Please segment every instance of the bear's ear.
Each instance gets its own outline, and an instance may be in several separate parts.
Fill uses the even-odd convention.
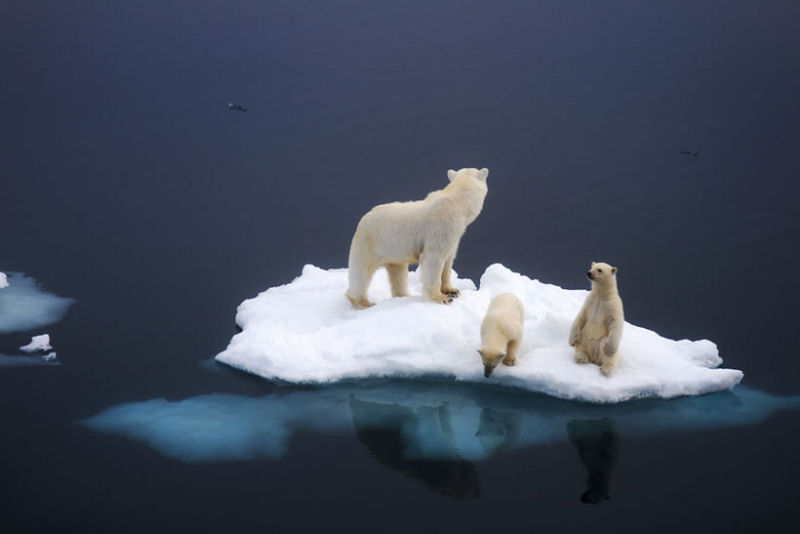
[[[447,171],[448,180],[452,182],[455,178],[457,174],[454,170],[451,169]]]
[[[479,178],[484,181],[487,179],[489,172],[488,168],[482,168],[479,172]]]
[[[617,273],[617,267],[612,267],[611,271],[613,275]]]
[[[596,264],[597,263],[593,261],[592,263],[591,261],[591,265],[593,268]]]

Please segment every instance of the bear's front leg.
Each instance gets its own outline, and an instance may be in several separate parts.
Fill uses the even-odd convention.
[[[421,279],[423,287],[423,294],[428,298],[434,301],[448,304],[453,301],[453,297],[445,294],[441,291],[442,271],[445,261],[442,256],[429,252],[424,252],[420,260]]]
[[[582,331],[587,321],[587,306],[585,302],[584,304],[573,322],[571,326],[568,343],[571,347],[577,347],[581,340]]]
[[[598,352],[600,368],[600,372],[605,376],[611,376],[616,368],[618,361],[618,357],[616,352],[617,347],[613,346],[614,340],[610,337],[605,337],[600,343]]]
[[[502,361],[502,363],[507,366],[512,366],[516,365],[517,361],[517,357],[519,348],[519,342],[514,340],[509,342],[507,346],[507,353],[506,357]]]
[[[611,376],[614,372],[617,366],[618,362],[618,356],[616,355],[610,356],[603,354],[601,358],[600,372],[605,376]]]
[[[441,278],[441,292],[451,297],[457,297],[460,293],[458,289],[452,287],[450,279],[451,275],[453,259],[451,258],[444,262]]]

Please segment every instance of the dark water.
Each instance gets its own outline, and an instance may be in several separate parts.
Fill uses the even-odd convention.
[[[8,354],[40,330],[50,332],[62,366],[0,368],[0,530],[14,532],[506,530],[723,531],[790,530],[797,525],[800,422],[792,396],[798,393],[797,325],[800,167],[800,3],[787,1],[613,2],[345,2],[5,1],[0,8],[0,271],[23,271],[57,294],[78,299],[63,320],[44,329],[0,335],[0,352]],[[203,363],[223,349],[235,331],[234,309],[241,300],[296,276],[304,263],[343,267],[357,218],[377,202],[418,198],[445,183],[446,168],[490,167],[485,210],[463,238],[455,269],[474,280],[492,262],[563,287],[585,287],[583,272],[591,259],[615,263],[628,320],[674,338],[712,338],[728,366],[745,370],[744,389],[703,399],[592,407],[446,384],[364,386],[364,391],[284,388]],[[131,410],[130,426],[115,433],[97,432],[77,422],[109,409]],[[469,439],[479,453],[464,459],[446,440]],[[229,100],[249,108],[245,113],[227,110]]]

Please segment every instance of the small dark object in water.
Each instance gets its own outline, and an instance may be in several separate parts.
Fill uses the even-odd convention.
[[[680,153],[686,155],[697,157],[700,154],[697,152],[692,152],[681,150]]]
[[[228,105],[228,109],[230,110],[234,110],[244,112],[248,111],[247,110],[246,108],[238,104],[235,104],[229,101]]]

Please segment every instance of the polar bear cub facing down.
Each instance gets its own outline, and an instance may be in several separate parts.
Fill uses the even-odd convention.
[[[481,356],[484,367],[484,376],[488,378],[500,362],[508,366],[515,365],[523,334],[524,310],[522,302],[514,295],[510,293],[501,293],[492,299],[481,325],[481,347],[478,351]]]
[[[488,169],[465,168],[458,171],[447,170],[450,182],[444,189],[432,192],[424,200],[384,204],[375,207],[361,218],[351,243],[348,269],[349,287],[345,295],[355,307],[364,308],[373,305],[367,298],[367,290],[375,270],[382,266],[386,268],[393,297],[408,296],[408,266],[412,263],[419,263],[424,296],[432,300],[449,304],[459,291],[451,286],[450,273],[460,240],[469,224],[474,221],[481,212],[487,191]]]
[[[609,377],[614,371],[618,363],[618,351],[624,323],[623,305],[618,293],[616,279],[617,268],[605,263],[592,262],[590,270],[586,273],[591,282],[591,290],[571,328],[569,339],[569,345],[575,347],[575,362],[580,363],[593,363],[599,365],[601,373]]]

